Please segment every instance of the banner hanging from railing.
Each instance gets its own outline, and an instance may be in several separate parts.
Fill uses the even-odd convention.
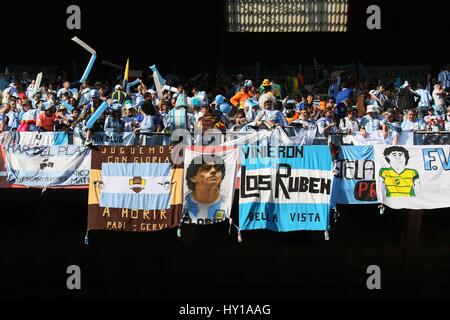
[[[20,185],[28,187],[44,188],[73,187],[87,186],[89,182],[90,154],[90,149],[83,146],[31,146],[9,145],[4,147],[7,158],[7,179],[10,184]]]
[[[123,146],[127,146],[134,145],[135,139],[135,134],[131,132],[124,132],[120,133],[112,132],[97,132],[92,135],[92,139],[93,145],[100,145],[119,146],[119,145]],[[78,145],[83,145],[85,138],[78,132],[73,132],[73,144]]]
[[[332,196],[332,206],[334,207],[338,204],[373,204],[377,203],[376,184],[375,177],[376,173],[374,157],[374,151],[373,146],[342,146],[339,148],[338,159],[334,161],[334,176]]]
[[[184,167],[185,177],[184,182],[183,223],[191,224],[205,225],[224,221],[230,217],[235,188],[234,187],[238,162],[239,149],[234,147],[187,147],[184,152]]]
[[[69,143],[68,134],[65,132],[20,132],[15,131],[11,132],[6,132],[0,133],[0,145],[19,145],[38,146],[61,145],[66,145]]]
[[[352,144],[356,146],[369,145],[374,145],[378,144],[391,145],[393,144],[393,137],[388,135],[385,139],[381,130],[373,133],[368,133],[365,137],[359,132],[348,135],[343,136],[343,142],[347,144]],[[404,131],[399,133],[398,137],[398,141],[397,145],[414,145],[414,133],[411,131]]]
[[[146,232],[155,231],[179,226],[182,208],[183,164],[176,165],[171,162],[172,147],[156,146],[120,147],[104,146],[92,151],[92,157],[88,206],[88,230],[108,230]]]
[[[246,146],[241,148],[240,158],[241,162],[241,172],[239,218],[239,228],[243,230],[266,229],[274,231],[319,230],[325,231],[329,229],[330,203],[333,175],[331,154],[328,146],[287,146],[283,147],[267,146]]]
[[[394,209],[433,209],[450,207],[450,146],[388,146],[378,145],[373,147],[375,148],[375,166],[377,169],[377,194],[380,202]]]

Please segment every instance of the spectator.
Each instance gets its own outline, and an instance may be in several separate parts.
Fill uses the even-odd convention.
[[[353,107],[348,108],[346,112],[347,112],[347,116],[346,117],[341,119],[339,123],[339,130],[343,133],[351,135],[353,133],[359,132],[359,123],[357,119],[358,111],[357,107],[351,106]]]
[[[407,113],[407,115],[406,120],[402,122],[401,127],[402,131],[417,131],[421,130],[422,131],[426,129],[426,124],[423,119],[419,119],[418,120],[416,111],[414,109],[410,109]]]
[[[362,118],[360,124],[361,129],[360,130],[361,134],[366,138],[367,134],[372,134],[377,132],[382,129],[381,128],[381,122],[383,119],[377,112],[376,106],[370,105],[367,108],[367,115],[363,117]]]
[[[50,102],[46,103],[43,103],[42,107],[44,111],[41,112],[37,117],[36,122],[37,130],[41,132],[44,131],[53,131],[54,129],[55,122],[57,121],[58,117],[56,114],[56,107]]]

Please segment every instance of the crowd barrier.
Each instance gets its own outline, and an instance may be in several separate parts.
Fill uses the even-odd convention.
[[[171,135],[166,133],[160,132],[143,133],[137,134],[129,132],[120,133],[104,132],[98,132],[93,135],[93,145],[122,145],[127,146],[136,145],[173,145],[182,142],[187,145],[218,145],[252,135],[255,132],[241,132],[229,131],[225,132],[217,131],[203,133],[201,132],[190,132],[182,130],[183,132]],[[85,141],[84,133],[72,132],[68,133],[64,132],[2,132],[0,135],[0,145],[16,144],[36,146],[37,145],[82,145]],[[310,138],[306,144],[311,145],[325,145],[332,143],[337,146],[344,145],[371,145],[380,143],[387,144],[391,143],[384,141],[379,132],[376,137],[364,138],[357,134],[351,136],[341,133],[334,133],[327,136],[316,135]],[[411,145],[446,145],[450,144],[450,132],[446,131],[430,132],[432,131],[416,131],[398,144]],[[284,137],[294,138],[298,136],[298,127],[277,127],[278,132],[284,132]],[[263,132],[268,131],[273,132],[277,130],[261,130],[258,132]],[[296,144],[294,139],[291,144]]]

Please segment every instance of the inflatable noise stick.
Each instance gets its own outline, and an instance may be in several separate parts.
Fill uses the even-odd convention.
[[[91,129],[94,124],[106,110],[109,106],[107,102],[105,100],[89,118],[85,126],[86,130]]]
[[[87,66],[80,80],[78,81],[81,83],[87,80],[88,77],[91,70],[96,59],[96,51],[84,42],[78,38],[77,37],[73,37],[71,40],[75,42],[90,53],[91,53],[91,57]]]
[[[126,91],[128,92],[130,88],[131,88],[141,82],[141,81],[138,77],[136,80],[128,84],[126,89],[127,89]]]

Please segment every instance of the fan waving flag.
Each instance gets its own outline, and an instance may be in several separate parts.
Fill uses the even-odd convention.
[[[123,85],[122,86],[126,91],[128,83],[129,67],[129,59],[127,59],[127,61],[124,73]]]

